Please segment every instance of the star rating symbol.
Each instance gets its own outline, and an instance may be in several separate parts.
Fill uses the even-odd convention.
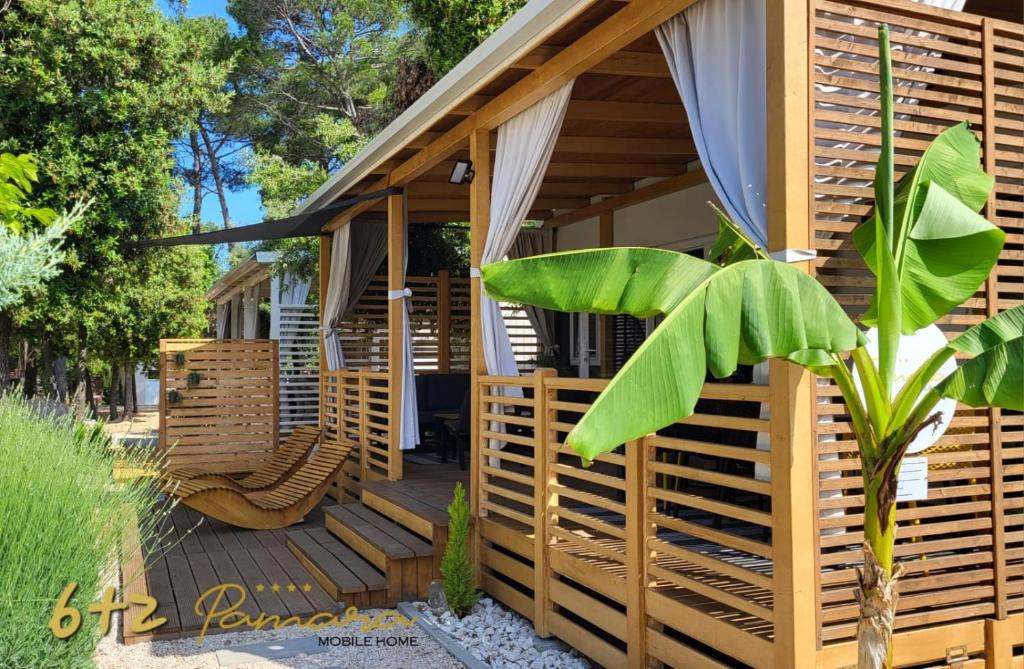
[[[290,583],[287,587],[288,592],[295,592],[298,590],[297,589],[295,585],[296,584]]]
[[[271,587],[272,592],[276,593],[280,591],[280,585],[276,583],[273,583]]]
[[[309,592],[312,590],[312,586],[307,583],[302,585],[303,592]]]
[[[264,592],[265,588],[266,587],[262,584],[257,584],[255,587],[256,592],[260,592],[260,593]]]

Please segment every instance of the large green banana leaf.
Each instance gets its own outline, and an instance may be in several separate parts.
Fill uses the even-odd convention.
[[[973,407],[1000,407],[1024,412],[1024,335],[1013,339],[998,343],[974,358],[960,365],[956,371],[936,386],[942,396],[956,399]]]
[[[753,364],[772,357],[801,359],[807,356],[822,363],[822,352],[837,353],[864,345],[863,335],[825,288],[807,274],[786,264],[761,260],[744,261],[719,269],[707,262],[681,254],[671,263],[663,255],[647,255],[655,250],[618,248],[547,255],[483,267],[484,285],[490,297],[558,309],[606,313],[651,313],[656,305],[671,304],[666,319],[641,346],[601,394],[567,438],[567,442],[587,460],[691,414],[704,384],[706,368],[720,378],[733,373],[738,364]],[[672,290],[649,279],[655,273],[678,281]],[[648,268],[639,260],[649,257],[657,259],[655,268]]]
[[[928,148],[913,171],[902,179],[896,192],[894,204],[894,239],[890,240],[901,290],[902,314],[902,331],[908,334],[934,322],[973,295],[997,261],[1005,236],[1001,230],[977,214],[986,201],[994,180],[982,170],[980,164],[980,144],[966,124],[959,124],[942,132]],[[880,271],[874,246],[877,236],[873,220],[868,220],[854,231],[854,242],[870,269],[877,275]],[[877,294],[861,320],[867,325],[878,325]]]
[[[997,345],[1019,337],[1024,336],[1024,305],[1018,305],[1010,309],[1001,312],[970,328],[951,341],[949,345],[954,350],[976,356]]]
[[[745,235],[741,229],[720,209],[712,203],[707,202],[719,220],[719,226],[717,238],[709,253],[710,260],[718,265],[723,266],[746,260],[758,258],[763,259],[770,258],[764,251]]]
[[[557,311],[609,314],[628,314],[638,318],[646,318],[669,313],[692,290],[718,269],[710,263],[675,251],[638,247],[617,247],[613,248],[565,252],[537,256],[487,265],[481,271],[488,295],[496,300],[534,305]]]

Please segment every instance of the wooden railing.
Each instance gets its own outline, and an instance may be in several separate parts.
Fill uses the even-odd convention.
[[[238,472],[252,470],[261,464],[278,445],[279,416],[278,343],[274,340],[165,339],[160,341],[160,398],[159,447],[167,452],[166,467],[171,470],[186,467],[200,467],[216,472]]]
[[[400,478],[395,469],[396,463],[402,461],[397,439],[392,440],[391,405],[388,389],[388,376],[386,372],[378,372],[363,368],[328,372],[322,377],[323,398],[321,409],[321,424],[329,438],[346,438],[357,445],[349,455],[349,461],[338,483],[341,492],[357,498],[357,481]]]
[[[771,656],[772,602],[771,484],[768,480],[768,452],[759,448],[758,434],[768,432],[768,421],[759,417],[769,401],[767,386],[738,383],[707,383],[695,415],[658,433],[636,440],[600,457],[587,469],[563,440],[608,381],[557,377],[552,370],[537,370],[531,377],[480,377],[477,389],[480,414],[477,470],[481,577],[484,588],[533,621],[540,634],[555,634],[605,666],[623,666],[645,656],[680,667],[680,657],[698,657],[674,640],[684,635],[756,667]]]

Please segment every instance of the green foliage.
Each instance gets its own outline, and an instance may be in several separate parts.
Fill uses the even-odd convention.
[[[469,541],[470,537],[470,514],[465,492],[461,482],[457,482],[453,495],[453,499],[448,508],[449,518],[449,533],[445,550],[442,560],[441,571],[447,604],[452,613],[460,617],[468,613],[481,597],[476,587],[475,571],[471,561]]]
[[[36,162],[32,156],[25,154],[18,156],[3,152],[0,156],[0,310],[10,309],[20,303],[26,295],[40,288],[44,283],[58,274],[60,261],[64,257],[61,248],[65,232],[81,218],[85,210],[85,205],[76,205],[70,213],[60,217],[50,208],[29,206],[27,201],[38,178]],[[42,231],[32,230],[40,225],[45,226]]]
[[[0,399],[0,503],[3,531],[0,550],[0,649],[5,666],[33,669],[92,667],[92,655],[98,638],[96,618],[84,610],[97,597],[106,579],[117,574],[112,559],[120,554],[126,524],[142,518],[141,538],[159,544],[158,523],[167,513],[146,481],[114,482],[111,475],[115,463],[133,469],[148,470],[159,466],[147,453],[112,448],[100,425],[86,426],[67,418],[45,419],[12,394]],[[82,628],[67,641],[54,638],[47,625],[59,595],[72,580],[80,586],[70,603],[82,611]]]
[[[177,224],[178,195],[171,174],[173,163],[170,140],[182,134],[222,91],[226,68],[194,58],[191,38],[150,3],[115,0],[23,0],[0,12],[0,59],[4,64],[0,71],[0,150],[37,155],[41,182],[35,194],[39,205],[61,210],[86,196],[94,200],[87,213],[68,230],[61,274],[48,282],[45,292],[16,311],[17,336],[36,344],[49,341],[57,354],[83,348],[122,360],[129,350],[151,350],[156,344],[154,328],[141,333],[116,328],[135,326],[135,317],[126,315],[141,304],[139,279],[148,273],[149,260],[122,250],[124,240],[162,235]],[[189,302],[186,314],[191,316],[206,287],[189,282],[163,285],[172,295],[156,302]],[[173,314],[165,334],[171,336],[179,318]]]
[[[748,260],[723,267],[674,251],[644,248],[613,248],[538,256],[483,267],[483,276],[488,294],[495,299],[519,301],[557,310],[612,314],[625,313],[641,319],[664,313],[667,317],[622,368],[565,440],[587,460],[693,413],[705,380],[705,368],[720,379],[735,373],[738,364],[754,364],[771,357],[813,359],[819,364],[829,364],[828,355],[851,350],[864,344],[864,337],[827,290],[798,268],[772,261]]]
[[[718,265],[723,266],[737,262],[758,258],[763,259],[769,259],[768,255],[759,247],[747,238],[735,223],[720,209],[713,202],[708,202],[719,221],[719,227],[716,240],[709,253],[712,262]]]
[[[3,152],[0,156],[0,226],[13,233],[20,234],[25,232],[26,222],[34,221],[45,226],[55,221],[57,214],[52,209],[26,206],[26,202],[33,189],[33,184],[38,181],[38,171],[35,158],[27,154],[16,156]]]
[[[228,9],[242,31],[237,47],[237,64],[231,78],[231,88],[236,92],[232,114],[242,135],[250,138],[256,150],[273,153],[294,166],[309,160],[325,169],[334,169],[365,141],[365,134],[380,126],[379,115],[394,76],[394,63],[415,35],[402,29],[404,14],[400,0],[229,0]]]
[[[525,0],[410,0],[409,5],[411,17],[424,32],[424,45],[428,60],[437,74],[442,75],[452,68],[525,4]]]

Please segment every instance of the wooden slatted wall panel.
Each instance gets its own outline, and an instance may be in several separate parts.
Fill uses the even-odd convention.
[[[319,388],[319,350],[320,332],[317,305],[279,305],[280,419],[280,427],[282,435],[290,434],[294,427],[301,425],[316,425],[318,420]]]
[[[346,367],[352,368],[367,367],[375,369],[386,369],[388,357],[387,296],[387,282],[385,276],[376,276],[370,284],[355,306],[339,326],[341,345]]]
[[[934,136],[949,126],[966,119],[984,141],[987,168],[998,177],[997,194],[987,214],[1008,233],[1008,243],[990,284],[939,324],[950,337],[998,310],[1021,303],[1022,174],[1021,28],[966,14],[945,12],[900,1],[854,0],[842,3],[815,0],[814,108],[813,112],[815,144],[813,202],[817,277],[855,317],[867,306],[874,283],[851,243],[851,232],[872,210],[871,182],[879,144],[875,26],[882,21],[891,25],[896,84],[897,178],[911,168]],[[929,499],[899,504],[897,556],[909,572],[902,581],[897,629],[1001,615],[1021,603],[1021,416],[960,407],[951,427],[929,454]],[[852,595],[862,536],[862,492],[858,460],[845,409],[834,386],[821,384],[818,407],[821,633],[825,644],[853,638],[857,607]]]
[[[533,528],[537,521],[535,494],[536,459],[541,450],[536,422],[537,407],[532,379],[528,377],[494,377],[480,376],[479,391],[481,450],[480,514],[483,541],[481,560],[482,585],[524,616],[533,618],[532,592],[534,587],[533,552]]]
[[[999,22],[987,21],[983,24],[985,133],[986,169],[997,176],[995,190],[986,211],[987,217],[1007,232],[1007,242],[998,266],[986,285],[987,311],[993,313],[1020,304],[1024,293],[1024,138],[1024,84],[1024,29]],[[994,468],[1002,470],[1002,478],[994,491],[993,502],[1002,506],[1003,531],[996,533],[996,538],[1003,551],[1003,557],[997,566],[1001,577],[997,584],[997,615],[1020,614],[1024,609],[1024,422],[1019,414],[993,410],[990,415],[993,432],[993,450],[998,449],[998,459],[993,460]]]
[[[470,368],[470,280],[466,278],[459,278],[453,277],[450,282],[450,353],[450,372],[468,373]]]
[[[717,666],[708,649],[717,649],[755,667],[770,659],[772,573],[768,452],[757,436],[767,430],[768,386],[736,382],[707,384],[695,416],[651,436],[599,457],[590,468],[582,468],[579,456],[565,445],[566,436],[608,381],[554,377],[552,370],[539,370],[531,377],[480,377],[481,491],[482,581],[486,590],[534,621],[538,629],[558,636],[606,666],[623,666],[632,654],[646,654],[668,666],[689,666],[698,659],[707,667]],[[501,394],[506,387],[520,388],[523,396]]]
[[[257,340],[167,339],[160,342],[160,380],[161,384],[160,447],[167,451],[167,468],[172,470],[184,467],[200,467],[216,472],[233,472],[250,471],[265,461],[278,444],[278,346],[275,340]],[[191,372],[199,373],[199,383],[189,387],[188,379]],[[168,394],[172,389],[182,396],[178,402],[169,401]],[[179,364],[175,359],[180,355],[185,359]]]
[[[361,450],[361,467],[368,480],[379,478],[388,478],[389,456],[389,444],[391,428],[388,422],[390,401],[387,384],[388,376],[386,372],[372,372],[363,369],[360,375],[360,422],[361,429],[359,445]]]

